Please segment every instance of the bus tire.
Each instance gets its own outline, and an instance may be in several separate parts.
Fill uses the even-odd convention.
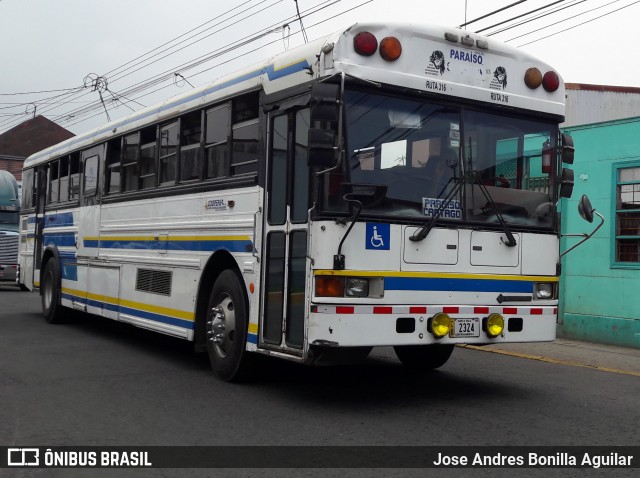
[[[41,288],[42,309],[45,318],[48,323],[54,324],[63,322],[63,314],[61,302],[60,279],[59,267],[55,258],[51,258],[46,265],[42,275]]]
[[[454,345],[413,345],[409,346],[395,346],[394,350],[398,358],[404,366],[412,370],[421,371],[433,370],[442,366],[447,362],[453,351]]]
[[[248,324],[248,307],[243,288],[241,279],[235,271],[227,269],[218,276],[212,288],[207,307],[206,337],[208,354],[211,366],[216,376],[226,381],[240,381],[247,378],[249,366],[249,359],[246,347]]]

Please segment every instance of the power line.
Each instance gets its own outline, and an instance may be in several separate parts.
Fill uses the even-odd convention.
[[[467,26],[480,20],[487,18],[496,14],[503,11],[513,7],[519,4],[523,3],[528,0],[520,0],[511,4],[496,10],[489,13],[476,18],[459,25],[459,29]]]
[[[540,41],[556,35],[576,28],[600,19],[634,5],[640,3],[640,0],[637,1],[606,13],[594,18],[567,28],[561,31],[557,32],[551,34],[528,42],[517,46],[518,48]],[[552,26],[561,23],[570,19],[566,19],[549,26]],[[609,5],[612,3],[616,3],[620,0],[616,0],[616,2],[611,2]],[[536,30],[539,31],[547,27]],[[577,15],[571,18],[577,17]]]
[[[574,3],[551,10],[540,14],[536,16],[503,28],[493,32],[486,34],[486,36],[491,36],[502,33],[505,31],[507,31],[535,21],[545,17],[573,7],[585,2],[586,0],[575,0]],[[529,14],[533,12],[526,12]],[[510,21],[514,19],[510,19]]]
[[[259,34],[252,36],[246,36],[236,41],[235,44],[227,44],[225,49],[220,48],[209,54],[197,58],[189,63],[185,63],[171,68],[160,74],[137,83],[122,91],[128,95],[137,93],[154,86],[174,77],[176,71],[186,71],[198,66],[218,57],[251,43],[272,33],[280,27],[279,23],[263,29]],[[335,0],[327,6],[328,0],[314,9],[310,9],[306,11],[304,16],[308,16],[316,13],[332,5],[339,3],[342,0]],[[55,118],[56,121],[61,120],[65,117],[70,115],[76,117],[93,108],[90,105],[89,107],[62,114]],[[96,103],[93,109],[99,107],[101,103]],[[290,17],[284,21],[288,21],[296,17]]]
[[[476,31],[475,33],[480,33],[490,29],[501,25],[509,22],[536,12],[565,1],[566,0],[558,0],[548,5],[546,5],[538,8],[503,21],[493,25],[481,29]]]
[[[308,39],[301,16],[300,17],[300,12],[297,0],[294,0],[295,5],[298,19],[299,20],[301,29],[305,43],[308,43]]]
[[[248,1],[223,13],[204,23],[195,28],[190,30],[179,36],[140,56],[135,59],[128,62],[114,69],[110,70],[109,74],[115,72],[126,66],[138,59],[150,54],[151,53],[166,45],[171,43],[180,38],[185,36],[203,26],[214,21],[223,17],[237,9],[251,2],[253,0],[248,0]],[[78,89],[62,90],[59,91],[67,91],[67,97],[70,101],[76,99],[78,99],[90,93],[91,92],[85,91],[82,94],[83,86]],[[60,107],[68,103],[61,100],[58,102]],[[51,111],[57,107],[51,107],[47,109],[41,113]],[[4,122],[0,122],[0,127],[8,124],[6,120]],[[264,3],[268,0],[263,0],[259,3]],[[278,0],[277,4],[278,3],[284,0]],[[224,22],[218,22],[219,24]],[[96,103],[99,105],[101,103]],[[76,95],[75,97],[72,95]]]
[[[57,92],[67,92],[72,91],[78,88],[78,87],[74,88],[61,89],[47,90],[37,91],[27,92],[5,93],[0,93],[0,96],[9,96],[30,95]]]
[[[308,27],[312,28],[326,22],[331,19],[338,17],[372,2],[374,0],[367,0],[351,8],[347,9],[332,17],[326,18]],[[228,59],[217,64],[195,73],[190,76],[194,77],[205,73],[224,64],[229,63],[244,56],[244,54],[239,54],[238,56]],[[138,99],[152,94],[172,86],[171,84],[168,84],[136,97]],[[70,127],[88,120],[103,113],[96,113],[91,116],[67,125]],[[255,51],[280,41],[280,39],[275,39],[255,49]],[[292,36],[302,32],[298,31],[293,33]]]
[[[84,93],[82,93],[83,86],[82,88],[81,86],[80,91],[76,90],[70,90],[70,94],[67,94],[66,99],[70,101],[76,99],[78,99],[90,93],[89,91],[84,91]],[[61,101],[58,101],[59,105],[57,106],[50,107],[45,109],[42,113],[54,110],[55,109],[66,104],[61,97]],[[212,21],[218,19],[222,16],[226,15],[229,11],[218,16],[211,20],[209,21]],[[0,122],[0,126],[3,126],[8,124],[7,120],[2,121],[4,122]],[[120,67],[110,71],[112,71],[112,72],[122,68]],[[122,65],[125,66],[132,62],[129,62]],[[246,2],[240,6],[245,5],[250,2]],[[99,103],[93,103],[99,105],[101,104]],[[151,51],[154,51],[158,49],[158,48],[155,49]],[[184,34],[180,36],[184,36],[186,34]],[[14,124],[18,124],[16,123],[14,122]],[[260,3],[264,3],[264,0],[263,2]],[[207,21],[205,24],[208,23]],[[193,31],[193,28],[192,30],[189,31]],[[188,34],[189,32],[185,33]],[[230,10],[231,11],[235,9]],[[283,0],[278,0],[281,1]]]

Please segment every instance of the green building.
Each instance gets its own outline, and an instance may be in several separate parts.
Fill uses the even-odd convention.
[[[600,219],[595,218],[593,224],[586,223],[577,213],[577,204],[583,194],[587,194],[594,208],[606,218],[605,224],[591,239],[562,258],[558,337],[640,348],[640,116],[565,127],[563,131],[573,137],[576,150],[575,161],[572,167],[575,172],[575,187],[572,198],[562,200],[562,234],[590,232]],[[563,237],[560,251],[565,250],[580,239]]]

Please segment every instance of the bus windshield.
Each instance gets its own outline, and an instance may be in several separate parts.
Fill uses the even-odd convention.
[[[441,221],[489,224],[498,223],[497,211],[508,224],[522,227],[549,228],[553,226],[553,204],[549,178],[555,162],[552,154],[550,165],[542,170],[542,150],[555,144],[558,126],[551,122],[476,111],[419,100],[348,90],[345,94],[346,120],[346,141],[344,170],[330,172],[324,180],[324,212],[344,212],[348,206],[342,199],[345,188],[341,183],[378,185],[386,189],[384,199],[363,206],[362,216],[379,216],[406,220],[430,219],[442,205],[445,198],[449,199],[438,214]]]

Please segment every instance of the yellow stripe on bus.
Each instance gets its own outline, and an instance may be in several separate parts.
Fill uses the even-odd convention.
[[[178,318],[189,321],[195,321],[195,316],[194,312],[186,311],[163,307],[128,300],[120,299],[100,294],[86,293],[80,291],[63,287],[62,292],[81,298],[85,297],[90,300],[94,300],[104,302],[109,304],[121,306],[158,314]]]
[[[560,278],[552,276],[506,275],[480,274],[444,273],[424,272],[383,271],[356,271],[352,270],[348,271],[338,270],[314,270],[314,276],[347,276],[370,277],[395,277],[418,278],[466,279],[507,280],[541,282],[558,282]]]

